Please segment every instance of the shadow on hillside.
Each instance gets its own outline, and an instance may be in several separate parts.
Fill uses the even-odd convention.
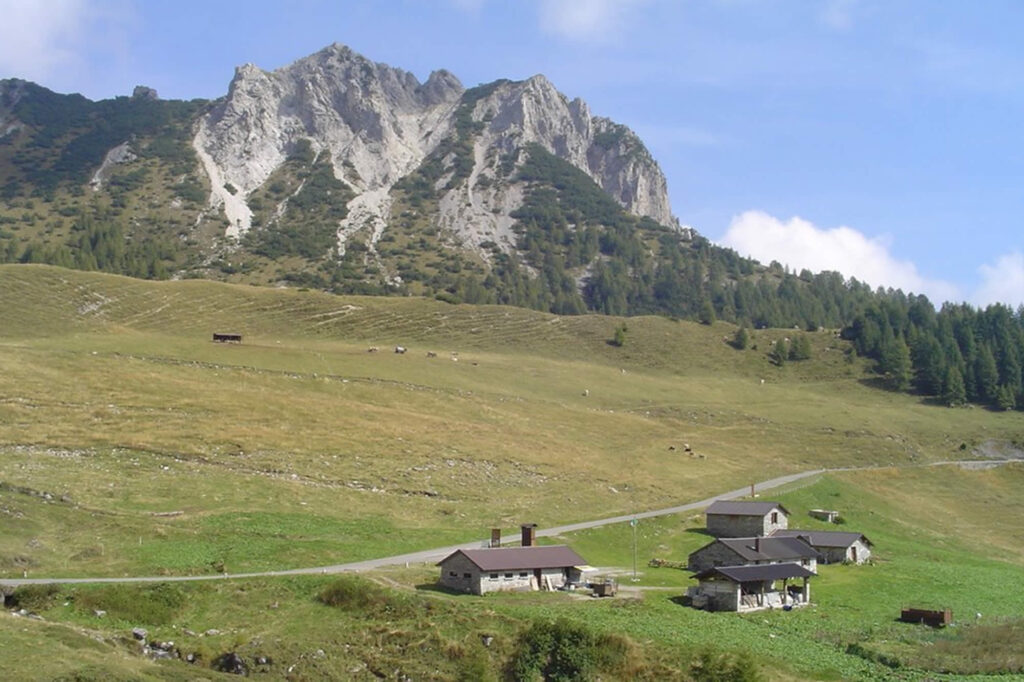
[[[857,380],[861,385],[869,388],[889,392],[897,392],[887,385],[885,377],[879,376],[872,377],[864,377]]]
[[[687,533],[696,534],[708,537],[709,538],[715,538],[706,528],[700,527],[686,528],[685,531]]]

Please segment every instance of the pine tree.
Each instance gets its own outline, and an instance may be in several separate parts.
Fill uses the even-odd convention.
[[[794,339],[790,346],[788,355],[790,360],[798,361],[810,359],[812,352],[809,336],[802,334]]]
[[[749,333],[745,327],[741,326],[737,330],[734,335],[732,343],[733,347],[739,350],[744,350],[748,347],[750,338]]]
[[[1001,385],[997,390],[995,405],[1000,409],[1006,411],[1014,409],[1016,405],[1016,396],[1012,388],[1007,385]]]
[[[788,348],[789,345],[787,339],[779,339],[774,344],[769,354],[770,359],[778,366],[780,367],[784,365],[789,355]]]
[[[912,368],[909,348],[901,337],[896,337],[889,342],[887,346],[883,348],[880,369],[885,376],[887,385],[891,388],[898,391],[905,391],[910,387],[912,376]]]
[[[999,388],[998,383],[998,372],[993,354],[990,345],[984,342],[980,348],[976,359],[975,376],[977,383],[979,396],[984,402],[992,404],[996,402]]]
[[[705,325],[712,325],[716,320],[715,310],[710,301],[711,300],[705,299],[701,305],[699,317],[700,322]]]
[[[956,367],[952,365],[948,367],[944,382],[942,396],[942,402],[952,407],[965,405],[967,401],[964,383],[962,376]]]

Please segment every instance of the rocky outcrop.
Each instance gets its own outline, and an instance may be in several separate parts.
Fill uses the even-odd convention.
[[[580,99],[569,100],[541,74],[520,82],[501,81],[469,91],[464,96],[463,106],[469,109],[478,132],[473,139],[473,166],[468,178],[445,195],[440,202],[439,225],[463,237],[471,245],[486,240],[509,246],[514,240],[510,213],[518,207],[523,195],[522,187],[500,181],[506,173],[501,166],[509,155],[519,159],[527,145],[536,144],[585,172],[626,210],[638,216],[647,216],[664,225],[676,225],[669,203],[665,178],[660,169],[637,136],[626,127],[592,115],[587,104]]]
[[[330,150],[336,176],[356,192],[346,218],[337,225],[340,245],[355,232],[366,231],[372,245],[388,229],[394,184],[416,170],[434,154],[448,172],[437,182],[438,214],[431,220],[459,243],[472,248],[490,240],[510,250],[514,241],[511,214],[522,202],[523,188],[515,184],[508,162],[521,163],[524,146],[534,143],[585,172],[628,212],[674,226],[664,175],[637,136],[625,127],[592,115],[583,100],[566,98],[542,75],[518,82],[500,81],[466,91],[451,73],[437,70],[422,84],[409,72],[372,62],[341,45],[334,45],[272,73],[247,64],[237,70],[228,94],[200,121],[194,144],[212,185],[211,204],[223,207],[229,221],[228,235],[239,236],[249,229],[253,218],[246,199],[285,161],[299,139],[309,139],[314,151]],[[466,158],[455,164],[457,153],[468,154]]]
[[[228,94],[201,121],[194,143],[213,185],[212,204],[223,204],[233,229],[240,234],[249,228],[251,216],[243,197],[263,183],[274,169],[282,164],[299,139],[311,139],[314,151],[330,150],[337,177],[361,193],[387,187],[417,167],[446,134],[452,110],[464,88],[449,72],[437,71],[422,85],[411,73],[370,61],[341,45],[334,45],[276,71],[266,72],[250,64],[237,69]],[[238,190],[230,193],[226,184]]]

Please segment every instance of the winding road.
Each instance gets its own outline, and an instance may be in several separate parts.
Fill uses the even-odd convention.
[[[86,578],[24,578],[0,579],[0,587],[14,587],[33,584],[126,583],[182,582],[320,574],[363,571],[397,565],[436,562],[458,549],[472,549],[484,546],[487,540],[477,540],[466,543],[373,559],[325,566],[271,571],[191,576],[159,576]],[[544,529],[537,532],[538,537],[546,537],[641,519],[675,514],[705,508],[716,500],[726,500],[744,497],[750,490],[750,485],[701,500],[668,508],[606,518]],[[756,491],[765,491],[824,473],[892,468],[891,465],[826,469],[813,469],[774,478],[754,484]],[[947,461],[900,467],[905,468],[928,466],[957,465],[962,467],[981,468],[1024,462],[1024,458],[990,460]]]

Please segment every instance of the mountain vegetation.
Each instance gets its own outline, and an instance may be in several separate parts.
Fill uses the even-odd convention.
[[[1024,316],[999,305],[983,310],[948,304],[938,311],[925,297],[876,289],[836,272],[792,272],[778,263],[764,265],[714,244],[692,229],[663,224],[627,210],[595,181],[595,176],[537,141],[506,147],[483,169],[476,159],[492,131],[498,96],[528,85],[502,80],[461,91],[453,110],[450,129],[418,167],[393,183],[390,220],[382,227],[354,223],[338,238],[363,179],[351,159],[333,156],[330,148],[310,137],[297,137],[283,162],[243,198],[252,213],[251,227],[237,239],[225,236],[229,223],[219,208],[209,205],[210,183],[193,147],[194,130],[211,103],[158,100],[148,92],[94,103],[78,95],[59,95],[30,82],[0,81],[0,263],[49,264],[149,279],[208,278],[263,285],[287,284],[342,294],[421,295],[452,303],[512,305],[562,315],[594,313],[617,316],[658,315],[713,325],[718,319],[741,327],[732,343],[742,351],[750,342],[747,329],[840,329],[859,354],[874,361],[882,385],[897,391],[911,391],[946,405],[982,404],[1000,410],[1024,408]],[[470,190],[522,194],[507,216],[512,234],[507,244],[485,239],[474,244],[439,222],[445,202]],[[640,142],[625,126],[604,122],[591,143],[601,154],[612,150],[654,164]],[[810,357],[801,333],[770,349],[777,365]],[[224,181],[223,191],[239,196],[238,186]]]
[[[459,305],[418,297],[342,296],[300,289],[241,286],[200,280],[155,281],[31,264],[0,267],[0,578],[124,575],[215,578],[229,573],[323,566],[478,540],[493,526],[510,538],[520,522],[551,526],[672,506],[807,468],[842,468],[760,496],[779,500],[813,530],[830,527],[805,515],[810,508],[840,509],[848,529],[865,533],[874,544],[874,565],[824,565],[811,587],[815,608],[741,615],[702,612],[685,606],[686,572],[647,564],[654,557],[680,561],[707,541],[700,513],[681,513],[559,536],[593,565],[623,570],[621,598],[600,601],[568,593],[463,595],[437,590],[437,566],[414,563],[361,574],[240,578],[184,583],[72,585],[19,588],[4,598],[7,607],[42,619],[0,613],[0,646],[10,679],[224,679],[218,668],[235,653],[254,677],[328,679],[502,679],[509,673],[608,679],[927,679],[982,674],[1020,674],[1021,590],[1024,466],[1004,460],[1020,456],[1021,414],[994,410],[942,410],[906,393],[874,389],[872,364],[833,332],[749,328],[747,349],[736,350],[732,324],[675,321],[663,316],[554,315],[519,307]],[[952,607],[958,627],[937,631],[895,621],[906,603]],[[806,337],[812,349],[809,359],[775,365],[770,350]],[[153,662],[130,633],[137,627],[182,656]],[[210,330],[238,331],[242,344],[211,344]],[[639,580],[630,581],[635,536]],[[402,344],[409,353],[366,352]],[[614,329],[624,329],[625,344],[613,346]]]

